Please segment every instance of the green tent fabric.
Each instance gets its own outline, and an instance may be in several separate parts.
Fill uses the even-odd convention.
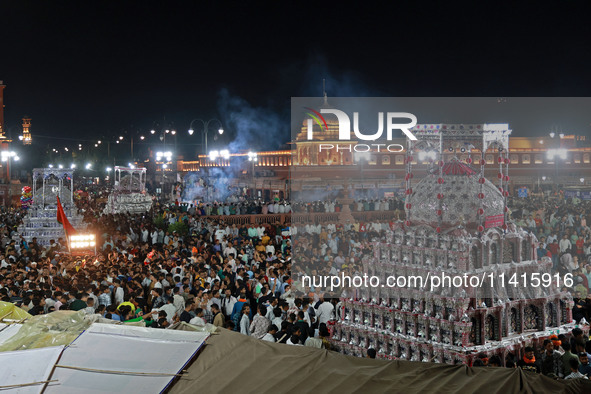
[[[556,381],[544,376],[515,369],[478,367],[472,368],[462,365],[450,365],[404,361],[387,361],[358,358],[320,349],[265,342],[221,328],[208,339],[206,345],[188,369],[188,373],[178,380],[171,389],[169,393],[184,394],[200,392],[246,393],[335,393],[339,394],[356,393],[466,393],[591,393],[591,381],[579,379],[575,380]],[[190,329],[186,326],[179,329]]]
[[[0,321],[19,321],[27,319],[33,317],[29,313],[13,304],[8,302],[0,301]]]

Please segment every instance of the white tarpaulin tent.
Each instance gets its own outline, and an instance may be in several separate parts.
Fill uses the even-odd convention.
[[[48,378],[64,347],[61,346],[36,349],[5,352],[0,352],[0,392],[13,394],[15,393],[22,394],[29,394],[40,393],[44,385]]]
[[[0,323],[0,345],[4,343],[17,334],[22,326],[21,324],[15,324],[5,325],[7,324]]]
[[[57,380],[56,384],[51,384],[46,388],[46,393],[139,393],[158,393],[166,389],[203,345],[209,333],[151,329],[153,328],[99,324],[95,323],[86,330],[68,347],[64,351],[50,379]]]

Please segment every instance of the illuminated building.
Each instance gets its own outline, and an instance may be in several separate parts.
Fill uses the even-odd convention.
[[[21,139],[24,145],[30,145],[32,142],[32,137],[30,132],[31,122],[31,118],[25,116],[22,120],[23,120],[22,129],[23,127],[23,133],[21,137]]]
[[[400,191],[404,189],[405,166],[404,161],[406,150],[394,153],[385,151],[379,152],[373,151],[361,154],[345,152],[336,156],[334,149],[331,155],[319,151],[318,144],[323,143],[334,143],[330,136],[332,125],[328,123],[329,135],[314,134],[318,141],[309,141],[298,138],[292,143],[292,150],[283,150],[258,152],[258,159],[253,168],[247,159],[247,152],[232,153],[229,159],[218,158],[214,162],[204,155],[200,155],[198,159],[190,161],[179,159],[177,170],[180,174],[202,171],[212,167],[237,168],[234,172],[237,176],[236,183],[250,188],[252,184],[252,171],[254,167],[256,188],[263,196],[273,192],[281,191],[288,192],[289,186],[285,187],[285,180],[291,180],[291,189],[297,192],[303,179],[309,184],[318,178],[318,188],[324,188],[328,185],[326,179],[333,179],[335,184],[342,183],[342,179],[348,179],[355,188],[364,189],[374,188]],[[509,183],[511,188],[526,186],[530,188],[557,183],[567,186],[589,185],[591,180],[591,143],[585,136],[565,135],[557,140],[549,137],[512,137],[509,143],[509,158],[511,162],[512,174]],[[565,156],[556,155],[552,157],[547,154],[552,149],[564,149]],[[400,138],[390,142],[406,147],[406,139]],[[415,157],[415,165],[426,167],[428,163],[428,158],[419,163]],[[495,159],[492,155],[486,153],[484,159],[489,163]],[[495,170],[487,167],[487,176],[496,176]],[[457,152],[459,160],[465,159],[468,154]]]

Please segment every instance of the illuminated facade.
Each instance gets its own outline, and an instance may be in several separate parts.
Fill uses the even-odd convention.
[[[346,179],[365,188],[390,189],[404,189],[406,140],[401,138],[391,142],[405,147],[403,151],[394,153],[385,151],[361,153],[339,152],[337,157],[333,148],[329,154],[319,151],[319,143],[337,143],[328,135],[319,137],[318,141],[307,141],[298,137],[292,144],[292,150],[258,152],[258,161],[255,163],[247,161],[247,152],[231,154],[229,159],[219,159],[212,161],[203,154],[196,160],[190,161],[178,160],[177,171],[182,174],[190,172],[206,171],[212,167],[232,168],[238,183],[250,188],[256,181],[259,191],[264,183],[279,185],[290,179],[292,190],[298,190],[300,180],[309,184],[318,179],[318,187],[327,187],[327,179],[333,179],[336,185],[342,179]],[[512,137],[509,144],[509,156],[512,172],[509,184],[511,188],[525,186],[532,188],[557,183],[567,186],[582,186],[591,185],[591,143],[585,136],[565,135],[562,137]],[[420,178],[427,170],[429,163],[428,158],[422,161],[415,157],[413,163],[417,169],[416,176]],[[460,151],[444,153],[445,161],[455,155],[461,160],[465,160],[469,154]],[[489,165],[495,161],[494,155],[486,153],[483,158]],[[487,166],[487,176],[497,176],[493,166]],[[563,149],[564,155],[548,155],[550,150]],[[473,149],[472,156],[473,160],[481,160],[480,153]],[[330,133],[333,125],[329,124],[328,128]]]
[[[20,139],[21,139],[24,145],[30,145],[32,142],[32,137],[30,132],[31,122],[31,118],[27,117],[25,117],[21,120],[23,120],[22,129],[23,127],[23,133]]]

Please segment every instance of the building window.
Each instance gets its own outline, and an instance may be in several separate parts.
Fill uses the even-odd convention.
[[[542,164],[543,160],[542,159],[542,155],[538,154],[537,153],[534,157],[534,163],[537,164]]]
[[[383,155],[381,161],[383,166],[384,165],[390,165],[390,156],[388,155]]]
[[[525,164],[530,164],[530,155],[528,154],[523,154],[522,157],[522,163]]]
[[[581,155],[579,154],[574,154],[573,161],[574,159],[574,163],[579,164],[581,163]]]
[[[396,155],[395,158],[395,164],[398,165],[403,165],[404,163],[404,156],[402,155]]]
[[[486,163],[489,164],[494,164],[494,156],[491,154],[489,154],[485,156],[486,158]]]
[[[510,158],[511,164],[518,164],[519,162],[519,156],[517,154],[514,154],[510,155]]]
[[[370,157],[368,163],[370,165],[376,165],[377,162],[376,155],[370,155]]]
[[[588,164],[591,162],[590,158],[590,154],[589,153],[585,153],[584,155],[583,153],[583,163]]]

